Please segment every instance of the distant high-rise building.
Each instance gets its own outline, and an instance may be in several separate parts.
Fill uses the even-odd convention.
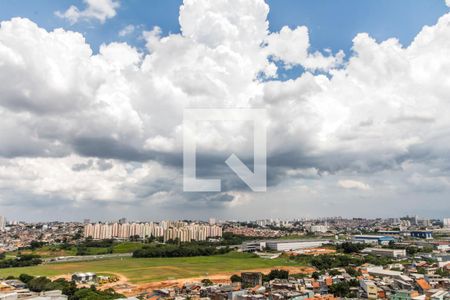
[[[314,233],[326,233],[329,229],[327,225],[312,225],[310,231]]]
[[[4,231],[6,226],[6,220],[4,216],[0,216],[0,231]]]
[[[443,221],[443,227],[446,228],[450,228],[450,218],[444,218]]]
[[[216,223],[216,219],[214,218],[209,218],[209,224],[211,225],[215,225]]]

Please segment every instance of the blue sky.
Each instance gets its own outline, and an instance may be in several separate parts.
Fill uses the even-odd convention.
[[[319,50],[329,48],[335,52],[342,49],[349,54],[353,37],[360,32],[367,32],[379,41],[392,37],[397,37],[403,45],[408,45],[420,29],[425,25],[434,25],[438,18],[448,11],[443,0],[314,0],[267,0],[270,7],[269,19],[271,31],[278,31],[282,26],[287,25],[293,28],[300,25],[305,25],[309,28],[312,50]],[[54,15],[55,11],[65,11],[71,4],[81,8],[85,6],[81,1],[59,0],[61,1],[43,0],[28,1],[26,6],[12,0],[0,0],[0,20],[6,20],[18,16],[30,18],[40,26],[49,30],[59,27],[82,32],[95,52],[101,44],[116,41],[125,41],[139,47],[144,43],[140,38],[140,30],[127,37],[119,37],[117,33],[129,23],[147,30],[157,25],[162,28],[164,34],[179,32],[178,16],[181,0],[133,0],[123,1],[117,12],[117,16],[102,24],[95,20],[80,22],[72,25]]]

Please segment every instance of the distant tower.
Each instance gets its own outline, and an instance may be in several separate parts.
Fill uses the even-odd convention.
[[[5,231],[6,224],[6,220],[4,216],[0,216],[0,231]]]

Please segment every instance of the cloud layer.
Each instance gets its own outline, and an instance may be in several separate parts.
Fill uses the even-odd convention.
[[[267,206],[274,201],[283,201],[295,208],[303,207],[313,199],[332,208],[319,210],[325,214],[342,213],[364,200],[366,206],[355,209],[355,214],[388,214],[383,211],[365,210],[378,201],[393,200],[399,208],[412,201],[416,210],[425,209],[422,200],[436,201],[435,210],[424,210],[424,214],[437,215],[450,191],[449,173],[450,83],[450,14],[443,15],[435,25],[423,27],[410,45],[403,46],[394,38],[378,42],[364,32],[354,36],[352,53],[311,52],[307,27],[284,27],[278,32],[269,32],[267,17],[270,8],[261,0],[185,0],[180,9],[181,34],[162,36],[159,27],[143,33],[146,43],[145,52],[124,43],[104,44],[95,55],[81,33],[59,29],[49,32],[27,19],[17,18],[1,23],[0,34],[0,163],[0,204],[13,210],[17,207],[39,207],[45,216],[45,208],[61,203],[66,211],[93,214],[85,209],[91,205],[102,208],[95,216],[116,216],[123,213],[121,206],[130,209],[130,214],[141,213],[142,217],[168,215],[201,217],[205,215],[237,216],[250,213],[267,215]],[[252,194],[222,161],[233,152],[251,164],[253,151],[252,128],[245,123],[202,124],[197,135],[199,176],[222,178],[224,191],[218,194],[182,192],[182,116],[184,108],[209,108],[266,108],[268,113],[268,171],[269,191],[266,195]],[[116,14],[118,2],[86,0],[86,10],[72,7],[62,15],[74,23],[83,18],[93,18],[103,22]],[[284,81],[278,79],[281,68],[301,67],[306,71],[299,77]],[[310,208],[309,213],[314,214],[316,208]]]

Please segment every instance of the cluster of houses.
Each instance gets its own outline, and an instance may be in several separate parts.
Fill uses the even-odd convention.
[[[43,292],[33,292],[28,289],[25,283],[19,280],[15,279],[9,279],[0,282],[0,300],[16,300],[20,299],[27,300],[67,300],[68,298],[67,296],[62,294],[60,290],[47,291]]]
[[[168,299],[183,300],[192,299],[233,300],[277,300],[288,299],[295,300],[314,299],[318,300],[323,299],[378,299],[401,300],[450,300],[450,279],[430,272],[437,267],[424,261],[405,267],[399,264],[389,265],[386,269],[380,266],[366,265],[356,269],[357,275],[349,275],[344,268],[331,270],[323,275],[313,277],[309,275],[290,277],[286,279],[276,279],[263,283],[263,274],[256,272],[241,274],[242,282],[227,284],[188,283],[181,287],[168,288],[156,291],[159,299]],[[422,268],[430,274],[417,274],[417,268]],[[344,286],[347,291],[339,291],[338,286]],[[401,272],[397,270],[404,268]]]

